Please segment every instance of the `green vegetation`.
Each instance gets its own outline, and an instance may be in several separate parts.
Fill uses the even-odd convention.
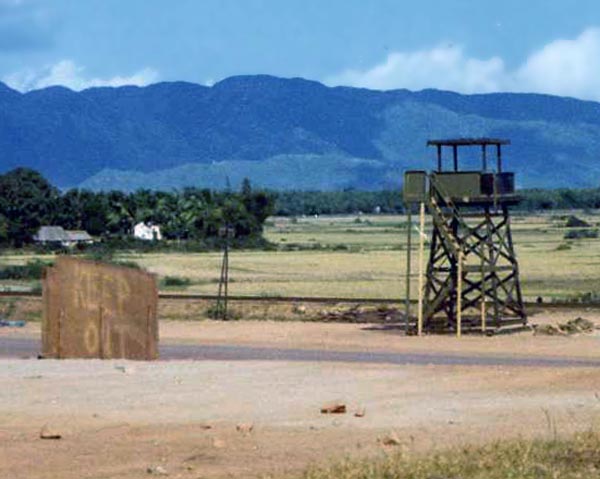
[[[51,266],[52,262],[46,262],[38,259],[34,259],[22,265],[12,265],[6,266],[0,269],[0,280],[40,280],[42,277],[43,269],[48,266]]]
[[[33,237],[41,225],[57,225],[69,230],[86,230],[91,234],[105,239],[113,248],[142,246],[131,239],[133,227],[137,222],[147,222],[161,225],[162,233],[167,240],[174,240],[178,243],[191,241],[202,244],[205,249],[217,245],[219,229],[227,224],[235,229],[236,244],[253,245],[261,238],[264,220],[272,213],[273,195],[260,191],[253,191],[248,180],[244,181],[240,192],[216,192],[205,189],[187,188],[181,191],[165,192],[142,190],[130,194],[114,191],[97,193],[84,190],[72,190],[62,193],[33,170],[19,168],[0,176],[0,244],[18,248],[33,242]]]
[[[564,234],[564,239],[572,239],[593,238],[598,238],[599,234],[597,229],[574,229],[569,231]]]
[[[165,276],[161,281],[161,286],[166,287],[186,287],[191,284],[191,280],[188,278],[176,276]]]
[[[327,214],[355,214],[360,211],[367,213],[372,213],[376,211],[386,214],[405,212],[400,190],[378,191],[363,191],[349,190],[347,191],[290,191],[277,193],[274,210],[274,214],[280,216],[322,215]]]
[[[235,295],[364,297],[373,298],[403,298],[405,290],[406,244],[406,217],[398,215],[362,215],[360,224],[355,222],[356,215],[297,218],[271,217],[264,231],[265,240],[276,246],[275,251],[235,250],[230,253],[230,293]],[[596,297],[600,291],[600,238],[564,239],[566,217],[548,214],[538,215],[514,215],[512,219],[513,237],[520,266],[521,282],[526,300],[534,301],[540,296],[545,303],[568,300],[581,301]],[[169,276],[187,279],[191,282],[184,286],[169,286],[191,293],[216,294],[222,263],[222,253],[216,251],[166,250],[106,249],[107,257],[99,245],[86,252],[87,256],[102,261],[132,262],[162,278]],[[3,267],[25,264],[36,259],[46,262],[53,261],[54,255],[33,255],[27,250],[6,251],[0,258]],[[412,298],[417,294],[418,232],[413,228],[413,261]],[[595,214],[578,211],[577,215],[589,223],[594,223]],[[431,226],[427,217],[424,233],[429,234]],[[2,280],[0,285],[12,286],[10,280]]]
[[[204,316],[210,319],[222,319],[223,312],[222,307],[217,307],[216,303],[209,306],[204,313]],[[242,319],[242,313],[237,309],[232,308],[231,305],[228,305],[227,312],[227,320],[232,320],[236,321]]]
[[[463,479],[551,479],[600,478],[600,435],[593,433],[583,433],[569,439],[503,441],[480,447],[463,447],[436,453],[429,456],[411,458],[407,454],[396,453],[377,460],[350,461],[325,468],[317,468],[309,470],[302,475],[303,479]]]
[[[359,212],[368,213],[396,214],[405,213],[400,188],[398,190],[378,191],[358,191],[354,190],[340,191],[295,191],[281,192],[277,194],[274,210],[275,214],[281,216],[292,216],[334,214],[355,214]],[[529,212],[551,210],[588,209],[600,209],[600,187],[592,189],[531,189],[519,191],[523,198],[522,202],[513,209],[516,211]],[[587,226],[584,224],[570,223],[566,226]],[[573,217],[565,216],[565,222]]]
[[[274,193],[253,190],[248,180],[243,180],[240,192],[217,192],[206,189],[189,188],[173,192],[142,190],[127,194],[119,191],[95,192],[84,190],[70,190],[62,193],[33,170],[19,168],[0,176],[0,244],[18,248],[33,242],[33,236],[41,225],[57,225],[69,230],[84,230],[102,239],[105,247],[143,251],[165,250],[187,252],[206,251],[220,247],[219,229],[226,224],[234,226],[236,238],[232,242],[233,247],[259,248],[266,249],[270,247],[262,238],[263,227],[268,216],[272,214],[291,217],[295,223],[298,217],[331,214],[358,214],[362,213],[395,214],[404,212],[400,191],[348,191],[312,192],[298,191]],[[600,208],[600,189],[563,190],[526,190],[522,192],[524,200],[515,210],[526,212],[536,210],[582,208]],[[160,225],[167,242],[137,241],[131,237],[133,226],[141,221]],[[591,237],[597,230],[590,228],[588,233],[567,233],[578,237]],[[568,226],[580,226],[591,223],[573,223],[573,216],[564,218]],[[369,221],[359,216],[354,221],[357,225]],[[319,249],[315,242],[311,249]],[[398,223],[391,228],[402,228]]]
[[[84,257],[89,260],[101,262],[107,264],[111,264],[117,266],[121,266],[136,269],[140,269],[140,265],[134,261],[130,260],[125,260],[117,258],[113,249],[100,245],[102,246],[91,248],[86,253]]]

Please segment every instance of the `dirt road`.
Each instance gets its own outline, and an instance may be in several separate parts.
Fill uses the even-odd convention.
[[[456,443],[477,442],[516,436],[551,436],[600,426],[600,368],[567,362],[573,360],[597,363],[600,359],[599,336],[535,337],[530,334],[492,338],[404,338],[391,331],[368,329],[363,325],[288,323],[194,323],[172,322],[160,327],[163,347],[211,353],[201,361],[175,359],[155,362],[11,359],[0,359],[0,478],[135,478],[152,477],[147,471],[167,471],[170,477],[193,478],[276,476],[301,469],[314,462],[377,455],[400,449],[415,453]],[[40,331],[32,324],[23,330],[0,331],[0,340],[31,342]],[[321,415],[320,406],[336,399],[348,404],[348,413],[341,415]],[[44,424],[63,435],[61,440],[40,440],[39,433]],[[402,444],[386,447],[379,441],[393,430]],[[485,365],[461,364],[463,357],[484,361]],[[235,429],[241,423],[254,426],[248,434]],[[429,360],[426,366],[406,360],[410,357]],[[431,358],[449,358],[450,364],[436,364]],[[230,357],[242,351],[247,356],[243,362]],[[534,359],[538,364],[516,365],[525,358]],[[365,409],[364,417],[355,417],[355,412]]]
[[[290,349],[223,345],[197,345],[172,343],[160,345],[160,360],[191,360],[248,361],[252,360],[267,361],[339,362],[408,365],[520,366],[529,367],[600,367],[600,360],[564,357],[516,356],[503,356],[474,353],[467,355],[436,353],[410,353],[342,351],[304,349]],[[40,341],[32,338],[12,338],[0,337],[0,358],[36,358],[40,353]]]
[[[600,369],[482,367],[476,366],[400,366],[364,364],[283,362],[171,361],[148,363],[122,361],[76,360],[71,361],[3,360],[0,372],[0,444],[0,478],[146,478],[146,468],[160,465],[174,477],[249,477],[300,469],[311,462],[383,453],[378,439],[395,430],[404,447],[416,451],[463,441],[472,442],[516,435],[550,435],[584,429],[600,423]],[[337,417],[319,413],[322,404],[339,399],[348,405],[348,413]],[[41,440],[38,433],[45,424],[64,437],[59,440]],[[248,435],[235,431],[238,423],[251,423],[255,427]],[[364,407],[365,417],[353,416]]]

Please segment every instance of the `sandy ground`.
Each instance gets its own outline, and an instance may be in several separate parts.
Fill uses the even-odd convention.
[[[386,450],[377,440],[394,430],[403,445],[389,448],[421,451],[454,443],[486,441],[496,438],[520,436],[551,436],[600,425],[600,370],[460,367],[416,367],[270,362],[189,362],[135,363],[124,361],[60,361],[4,360],[0,374],[3,387],[0,396],[0,478],[146,478],[148,467],[160,465],[173,477],[251,477],[299,470],[313,462],[381,454]],[[348,404],[348,414],[334,416],[320,414],[320,406],[335,399]],[[41,440],[38,433],[45,424],[63,436],[60,440]],[[238,423],[253,423],[254,429],[247,435],[235,430]],[[353,416],[360,408],[365,408],[365,417]]]
[[[0,364],[0,478],[134,478],[151,477],[146,468],[160,466],[172,477],[190,478],[279,476],[301,470],[308,465],[348,457],[374,456],[400,450],[417,453],[456,443],[470,443],[517,436],[549,436],[600,426],[600,369],[457,366],[410,366],[332,363],[269,362],[165,361],[156,362],[1,359]],[[161,326],[161,341],[360,351],[406,351],[460,354],[527,355],[594,358],[600,357],[600,336],[534,337],[531,333],[494,337],[442,337],[408,338],[367,325],[272,322],[164,322]],[[323,404],[337,399],[348,404],[348,413],[334,416],[319,413]],[[33,324],[21,329],[2,328],[0,334],[27,337],[39,335],[39,326]],[[43,440],[38,437],[44,424],[63,435],[61,440]],[[401,441],[399,446],[383,446],[379,440],[393,430]],[[544,314],[544,321],[554,322],[575,317],[570,312]],[[239,423],[252,423],[254,429],[248,434],[235,430]],[[364,418],[353,414],[364,408]],[[598,320],[593,314],[576,314]]]
[[[474,335],[465,335],[459,339],[452,336],[430,335],[419,337],[405,337],[400,329],[380,324],[356,324],[289,321],[192,321],[160,320],[160,341],[167,344],[193,344],[232,345],[300,349],[313,349],[343,351],[378,352],[441,353],[451,355],[477,354],[497,356],[530,357],[565,357],[587,359],[600,357],[600,329],[591,334],[559,337],[536,335],[529,331],[514,334],[489,337]],[[600,325],[600,309],[590,308],[586,310],[541,310],[530,317],[530,324],[558,324],[581,316]],[[40,338],[40,322],[32,322],[21,328],[0,328],[0,336]]]
[[[204,321],[199,323],[182,321],[162,321],[160,330],[161,340],[167,343],[235,344],[251,346],[373,352],[403,352],[426,353],[430,352],[461,355],[470,354],[509,356],[569,357],[578,358],[600,358],[600,329],[589,335],[557,337],[551,336],[535,336],[529,331],[514,334],[489,337],[477,335],[465,335],[459,339],[452,336],[432,335],[420,337],[405,337],[400,329],[380,324],[357,324],[268,321],[234,321],[226,323],[215,321]],[[600,309],[555,311],[541,311],[530,318],[530,324],[558,324],[581,316],[600,325]]]

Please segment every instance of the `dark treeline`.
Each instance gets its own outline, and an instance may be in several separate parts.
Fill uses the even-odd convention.
[[[128,194],[119,191],[97,192],[73,189],[62,193],[38,173],[29,169],[19,168],[0,176],[0,244],[18,247],[32,243],[35,234],[41,225],[61,226],[68,230],[82,230],[118,245],[130,241],[134,225],[139,222],[159,224],[163,235],[167,240],[180,240],[208,247],[214,246],[220,228],[227,224],[234,227],[238,246],[250,246],[260,240],[265,220],[270,215],[294,216],[319,214],[402,213],[404,208],[400,191],[276,192],[253,191],[248,179],[244,181],[240,192],[218,192],[205,189],[189,188],[171,192],[143,190]],[[600,209],[600,188],[592,189],[522,190],[523,201],[515,209],[525,211],[564,209]]]
[[[275,215],[284,216],[293,216],[323,214],[354,214],[358,212],[369,213],[373,212],[377,209],[382,213],[403,213],[402,197],[400,191],[361,191],[351,190],[349,191],[317,191],[313,192],[299,191],[278,192],[275,203]]]
[[[590,189],[554,189],[550,190],[534,189],[523,190],[519,192],[523,197],[523,201],[514,208],[525,211],[549,210],[560,209],[558,210],[577,209],[596,209],[600,208],[600,188],[592,188]]]
[[[244,181],[240,192],[216,192],[205,189],[187,188],[181,191],[169,192],[142,190],[129,194],[118,191],[100,192],[73,189],[62,193],[38,173],[29,169],[19,168],[0,176],[0,243],[17,247],[32,243],[34,235],[42,224],[60,226],[68,230],[85,230],[92,235],[110,240],[130,240],[134,225],[139,222],[147,222],[160,225],[163,236],[168,239],[203,241],[218,237],[219,229],[228,224],[235,229],[236,240],[240,245],[260,238],[265,219],[273,213],[274,195],[260,191],[253,191],[249,181]]]
[[[378,212],[383,213],[404,213],[404,208],[401,191],[357,191],[322,192],[309,192],[295,191],[278,193],[273,214],[285,216],[294,216],[322,214],[355,214],[359,212],[368,213]],[[553,190],[531,189],[519,191],[524,200],[513,209],[520,211],[533,211],[563,209],[600,209],[600,188],[596,189],[557,189]]]

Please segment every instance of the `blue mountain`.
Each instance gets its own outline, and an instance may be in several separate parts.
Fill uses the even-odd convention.
[[[185,186],[224,187],[227,182],[235,186],[247,175],[255,184],[280,189],[398,188],[404,169],[431,168],[434,154],[424,146],[428,138],[462,136],[508,137],[513,141],[505,154],[508,168],[516,172],[521,187],[588,187],[600,184],[600,103],[546,95],[505,93],[469,95],[433,90],[414,92],[406,90],[378,91],[345,87],[330,88],[313,81],[259,75],[230,77],[210,87],[184,82],[159,83],[145,87],[93,88],[78,92],[61,87],[51,87],[22,94],[0,83],[0,171],[20,166],[35,168],[60,187],[80,186],[96,189],[176,188]],[[465,166],[475,165],[475,156],[466,156]]]

